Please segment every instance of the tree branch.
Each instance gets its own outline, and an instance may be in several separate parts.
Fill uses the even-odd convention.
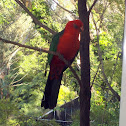
[[[73,12],[68,10],[62,6],[57,2],[54,0],[53,0],[60,8],[67,12],[71,14],[76,18],[78,18]]]
[[[38,26],[42,27],[48,31],[53,34],[56,34],[56,32],[49,28],[45,25],[40,22],[27,8],[18,0],[15,0],[26,12],[30,17],[31,15],[32,20],[33,18],[34,23],[40,25]]]
[[[14,81],[19,74],[18,74],[15,76],[10,84],[11,85],[12,85],[19,82],[25,78],[28,74],[27,72],[25,75],[18,80],[16,81]]]
[[[96,77],[99,71],[99,69],[101,64],[101,62],[98,66],[97,70],[93,78],[93,81],[91,83],[91,89],[93,85]]]
[[[94,1],[91,7],[90,6],[88,13],[89,11],[89,15],[92,9],[95,5],[97,1],[98,0],[94,0]]]
[[[15,42],[3,39],[0,37],[0,40],[3,42],[12,44],[17,45],[17,46],[26,48],[38,51],[47,53],[55,55],[59,57],[70,69],[74,75],[80,85],[81,83],[81,81],[79,77],[76,72],[65,58],[62,58],[64,57],[60,54],[56,52],[45,50],[47,49],[37,48],[39,47],[34,47],[26,45],[25,45]]]
[[[112,80],[115,73],[117,64],[118,62],[119,56],[121,53],[122,52],[118,52],[115,64],[114,63],[114,67],[111,78],[110,79],[110,83],[112,83]]]

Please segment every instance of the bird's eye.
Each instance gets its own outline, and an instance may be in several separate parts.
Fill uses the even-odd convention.
[[[76,29],[80,28],[75,24],[73,24],[74,28]]]

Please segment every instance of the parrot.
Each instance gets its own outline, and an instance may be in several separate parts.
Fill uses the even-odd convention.
[[[79,50],[80,45],[79,36],[80,32],[83,31],[83,24],[81,20],[77,19],[76,20],[70,21],[66,24],[65,29],[58,33],[53,36],[51,44],[49,50],[49,51],[53,51],[58,53],[62,55],[65,60],[72,64],[72,63],[77,55]],[[46,109],[53,109],[56,107],[59,91],[63,74],[63,73],[68,67],[61,58],[55,55],[51,54],[48,53],[48,64],[50,65],[50,69],[47,81],[45,88],[44,94],[41,103],[41,107],[43,107]]]

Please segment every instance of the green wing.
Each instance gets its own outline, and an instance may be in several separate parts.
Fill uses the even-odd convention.
[[[59,43],[59,39],[61,35],[62,36],[64,32],[64,30],[62,30],[62,31],[58,33],[55,35],[54,36],[52,39],[52,40],[49,51],[52,51],[56,52],[58,43]],[[53,54],[49,54],[48,52],[48,63],[50,64],[53,57]]]

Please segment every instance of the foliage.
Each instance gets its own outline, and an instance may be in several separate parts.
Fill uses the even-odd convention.
[[[12,100],[8,99],[3,99],[1,100],[0,101],[0,125],[3,126],[17,126],[15,125],[23,126],[27,126],[25,125],[30,126],[48,126],[53,125],[58,126],[60,125],[56,123],[55,120],[53,120],[49,122],[45,120],[40,120],[30,114],[31,115],[25,115],[25,113],[23,112],[19,112],[19,108],[16,106],[18,106],[17,102],[16,105],[14,101],[13,103]]]
[[[101,93],[100,91],[95,91],[93,88],[92,90],[91,106],[90,113],[90,125],[93,126],[102,126],[100,125],[105,126],[118,126],[119,124],[119,103],[117,102],[112,102],[111,97],[112,96],[107,96],[108,95],[104,92]],[[80,112],[78,111],[75,113],[74,113],[72,118],[73,122],[71,126],[78,126],[80,125],[79,120],[80,122],[80,118],[79,116]],[[107,97],[104,97],[104,93],[106,96]]]
[[[91,114],[90,112],[91,118],[91,126],[101,125],[106,126],[104,125],[109,125],[116,126],[120,124],[118,124],[119,118],[119,103],[117,102],[112,102],[111,97],[111,96],[107,94],[108,93],[104,91],[102,92],[97,91],[97,92],[92,89],[92,93],[91,108]]]
[[[58,104],[57,102],[58,105],[62,105],[68,102],[76,97],[77,97],[77,96],[75,92],[70,90],[69,88],[62,85],[61,85],[58,97]]]
[[[14,125],[15,124],[17,123],[15,119],[15,117],[16,117],[18,113],[18,109],[14,102],[12,103],[13,102],[9,100],[11,99],[4,99],[0,100],[0,125],[9,125],[9,123]]]

